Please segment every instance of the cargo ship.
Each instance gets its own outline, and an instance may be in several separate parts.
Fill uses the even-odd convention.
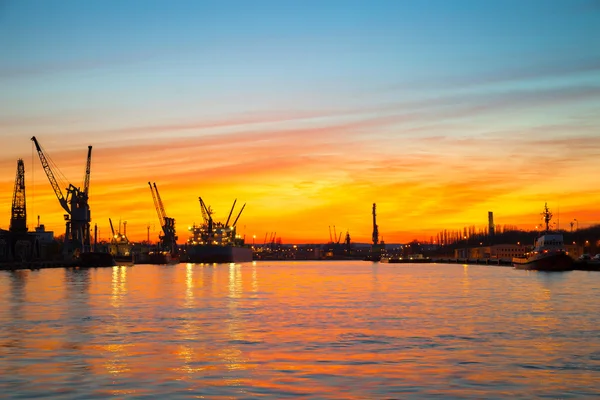
[[[191,234],[186,244],[181,248],[180,259],[183,262],[196,263],[239,263],[252,261],[252,249],[244,243],[244,239],[236,233],[236,224],[245,207],[245,203],[233,223],[229,226],[229,222],[237,200],[234,202],[226,222],[224,223],[212,221],[213,210],[205,204],[201,197],[199,199],[204,223],[200,225],[193,225],[187,229]]]

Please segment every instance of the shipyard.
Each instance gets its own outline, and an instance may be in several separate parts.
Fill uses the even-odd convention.
[[[600,294],[600,112],[600,0],[419,1],[209,0],[0,0],[0,343],[0,397],[10,399],[363,399],[600,399],[600,339],[598,333]]]
[[[237,224],[245,208],[245,202],[234,215],[237,199],[234,200],[225,221],[217,221],[213,218],[215,211],[198,195],[198,208],[202,223],[188,225],[186,241],[179,244],[175,218],[169,216],[156,182],[147,182],[160,229],[156,243],[151,240],[149,224],[146,241],[134,243],[127,238],[127,222],[119,219],[116,231],[111,217],[107,221],[110,227],[110,240],[98,241],[98,222],[92,228],[89,201],[92,153],[92,146],[88,146],[83,184],[80,188],[69,182],[65,194],[56,178],[56,174],[35,135],[32,140],[41,165],[59,204],[64,211],[65,229],[62,242],[54,238],[54,232],[47,232],[38,215],[35,231],[28,231],[24,159],[18,158],[9,230],[0,230],[0,268],[5,269],[67,267],[102,267],[119,265],[192,263],[196,264],[241,263],[254,261],[301,260],[362,260],[387,264],[394,263],[456,263],[520,267],[525,256],[542,250],[534,249],[533,243],[542,235],[537,226],[535,231],[524,231],[511,226],[495,226],[493,212],[488,212],[488,226],[478,230],[473,226],[458,230],[444,230],[428,241],[414,240],[408,243],[386,244],[380,234],[377,218],[377,205],[373,202],[371,211],[372,223],[371,243],[352,243],[349,230],[338,232],[335,225],[329,227],[329,241],[325,243],[301,244],[284,244],[276,232],[266,232],[262,243],[256,241],[255,234],[250,245],[239,232]],[[570,268],[585,270],[600,270],[600,224],[582,230],[574,218],[570,223],[570,231],[561,230],[554,237],[560,239],[560,247]],[[546,204],[544,213],[545,233],[550,233],[552,214]]]

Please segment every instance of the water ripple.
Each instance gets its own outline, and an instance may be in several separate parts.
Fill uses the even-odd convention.
[[[340,398],[467,399],[590,398],[600,396],[600,341],[598,334],[600,293],[593,275],[578,271],[561,274],[532,274],[507,268],[452,265],[381,265],[364,262],[261,262],[254,264],[206,266],[198,265],[113,267],[107,269],[0,272],[0,393],[7,398],[190,398]]]

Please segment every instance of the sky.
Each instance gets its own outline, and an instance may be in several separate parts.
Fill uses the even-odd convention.
[[[353,242],[371,242],[372,204],[376,202],[379,233],[387,243],[429,239],[441,230],[486,225],[488,211],[494,211],[495,222],[534,230],[546,201],[563,229],[576,219],[580,229],[600,222],[600,44],[600,0],[554,0],[288,1],[60,1],[0,0],[0,229],[9,227],[17,158],[25,162],[28,224],[32,229],[39,220],[58,235],[64,232],[63,213],[29,138],[36,135],[62,186],[82,186],[88,145],[93,145],[90,190],[92,225],[97,223],[100,238],[110,236],[109,221],[127,221],[127,235],[133,240],[156,239],[161,229],[147,182],[156,182],[168,216],[175,218],[180,243],[188,239],[187,227],[202,222],[198,196],[215,211],[214,218],[224,222],[236,198],[236,212],[247,203],[237,225],[239,233],[259,244],[274,232],[286,243],[329,242],[329,227],[351,235]]]

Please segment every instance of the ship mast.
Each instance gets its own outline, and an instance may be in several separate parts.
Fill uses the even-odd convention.
[[[545,224],[546,228],[546,232],[549,232],[549,224],[553,215],[550,211],[547,205],[545,202],[544,211],[541,215]]]

